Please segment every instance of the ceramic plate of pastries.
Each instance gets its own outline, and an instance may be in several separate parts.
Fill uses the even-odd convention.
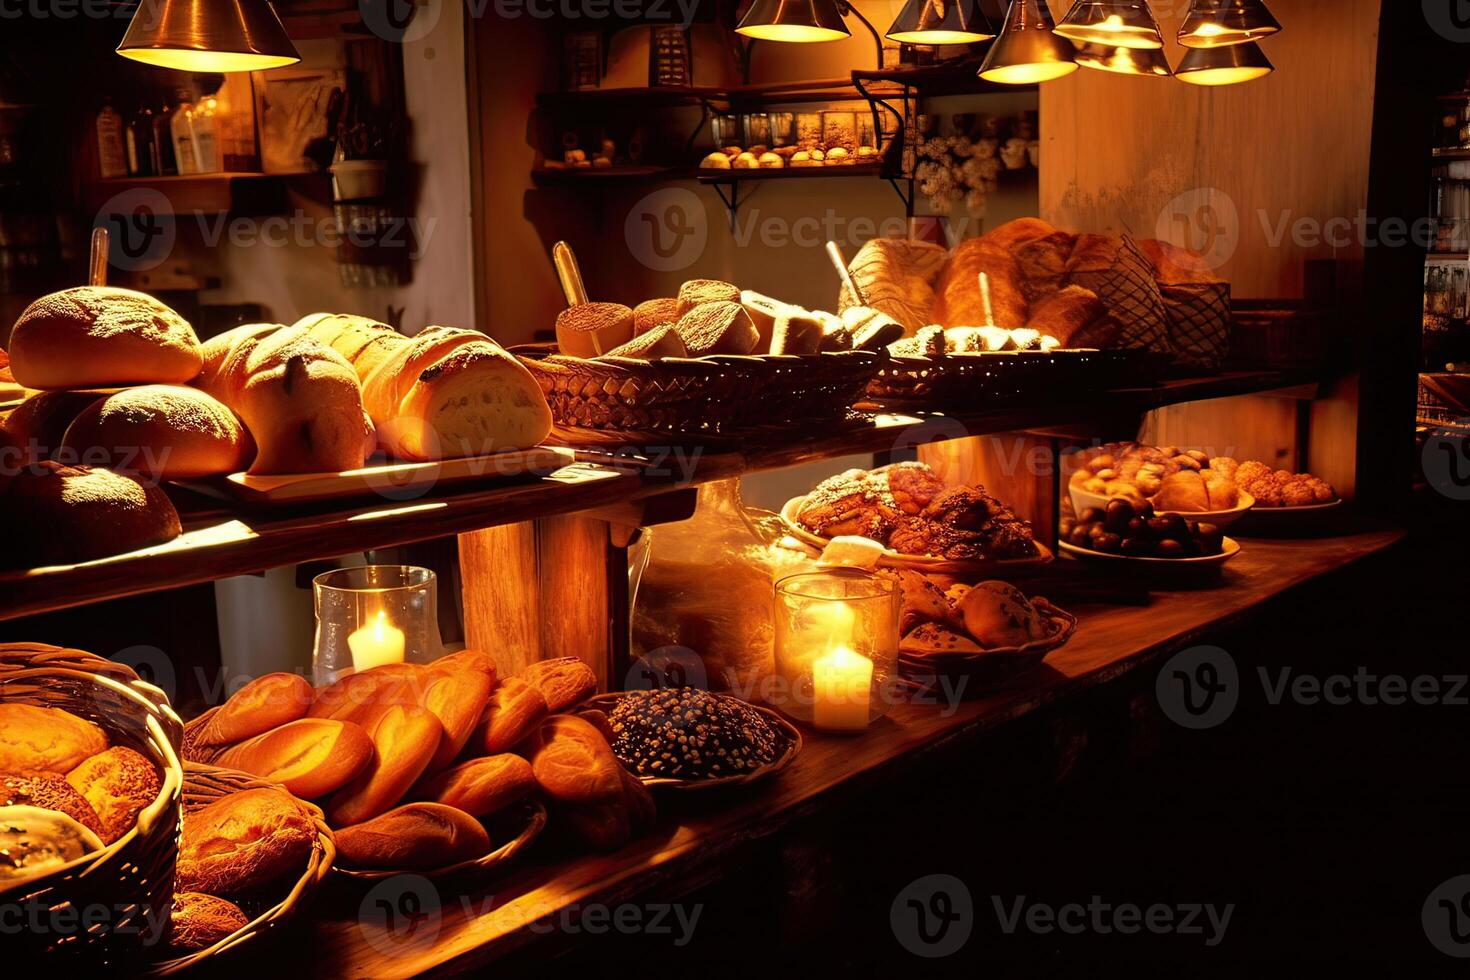
[[[1158,514],[1147,501],[1139,505],[1121,497],[1109,500],[1105,508],[1088,507],[1076,516],[1064,516],[1059,525],[1059,547],[1064,553],[1083,560],[1161,570],[1216,569],[1240,552],[1240,543],[1224,535],[1219,525],[1186,519],[1182,514]]]
[[[487,655],[468,649],[425,664],[387,664],[347,674],[315,690],[304,678],[283,672],[257,678],[221,706],[193,719],[185,729],[185,758],[256,775],[320,806],[336,836],[336,871],[350,878],[373,880],[408,871],[431,877],[484,875],[507,864],[547,831],[564,845],[593,850],[616,849],[651,826],[656,809],[642,784],[618,762],[605,729],[572,710],[596,690],[593,671],[574,657],[537,662],[502,680]]]
[[[688,687],[678,687],[607,694],[588,700],[583,709],[602,716],[611,733],[611,746],[622,765],[650,788],[701,790],[744,785],[775,774],[789,766],[803,747],[800,731],[775,712],[729,695]]]
[[[84,285],[43,296],[21,313],[10,336],[9,362],[16,381],[35,392],[4,415],[0,428],[30,463],[115,472],[152,483],[179,482],[251,503],[298,502],[423,487],[455,480],[504,478],[555,470],[566,463],[565,455],[542,447],[551,426],[551,414],[530,371],[486,335],[473,330],[431,325],[412,337],[364,317],[319,312],[289,325],[273,323],[241,325],[201,343],[190,323],[168,306],[141,291]]]
[[[1077,627],[1077,618],[1040,596],[1028,596],[1009,582],[990,580],[969,584],[902,568],[879,572],[898,581],[900,600],[900,629],[899,664],[903,676],[924,687],[941,678],[963,678],[986,682],[999,680],[1039,664],[1049,652],[1065,644]],[[981,691],[967,689],[963,694],[974,696]]]
[[[863,537],[882,549],[879,565],[912,567],[929,571],[972,571],[984,567],[1045,563],[1053,558],[1049,550],[1034,538],[1031,526],[980,486],[948,486],[929,465],[912,460],[870,470],[852,469],[822,481],[807,494],[790,499],[780,512],[783,521],[796,539],[818,549],[826,549],[836,537]]]

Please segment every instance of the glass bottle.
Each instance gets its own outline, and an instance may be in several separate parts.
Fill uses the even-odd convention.
[[[121,115],[113,107],[109,97],[97,115],[95,123],[99,160],[100,176],[105,179],[128,176],[127,158],[124,148],[123,131],[124,127]]]
[[[182,175],[198,173],[199,169],[192,141],[192,131],[191,118],[194,108],[187,91],[181,89],[177,93],[178,102],[174,110],[170,124],[172,140],[174,145],[177,172]]]
[[[156,156],[155,173],[159,175],[174,175],[178,173],[171,123],[174,112],[174,105],[166,99],[152,118],[154,132],[153,149]]]
[[[136,176],[152,176],[157,174],[157,156],[154,146],[154,137],[153,112],[145,104],[139,106],[128,126],[126,136],[126,144],[129,174]]]

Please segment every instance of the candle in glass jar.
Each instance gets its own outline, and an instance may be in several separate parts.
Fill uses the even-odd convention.
[[[839,645],[829,653],[815,659],[812,665],[813,723],[817,728],[832,731],[854,731],[864,729],[868,725],[870,692],[874,663],[846,646]]]
[[[350,634],[347,641],[352,656],[354,672],[359,672],[386,664],[403,663],[405,647],[405,634],[387,622],[383,612],[379,611],[375,619],[368,625],[362,627]]]

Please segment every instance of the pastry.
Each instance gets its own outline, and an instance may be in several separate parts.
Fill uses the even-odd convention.
[[[904,327],[886,313],[867,306],[850,306],[841,315],[844,326],[852,334],[854,350],[880,351],[904,337]]]
[[[686,346],[690,357],[700,357],[717,354],[744,355],[754,351],[759,341],[759,334],[744,308],[737,302],[719,301],[694,306],[682,315],[676,327]],[[685,303],[681,294],[681,306]]]
[[[126,389],[96,401],[81,412],[66,430],[57,458],[63,462],[105,467],[116,471],[138,475],[155,482],[238,472],[249,466],[255,454],[254,444],[237,416],[228,407],[197,388],[172,385],[150,385]]]
[[[300,326],[254,324],[237,327],[209,340],[204,346],[204,369],[193,383],[239,415],[257,447],[249,472],[260,474],[336,472],[361,468],[374,449],[377,434],[364,408],[360,379],[345,357]]]
[[[162,488],[103,468],[64,466],[51,460],[29,465],[0,484],[0,532],[8,546],[0,550],[0,565],[19,563],[31,567],[78,563],[165,543],[181,534],[179,515]]]
[[[916,461],[906,461],[887,465],[871,472],[875,477],[880,476],[884,479],[897,509],[905,514],[916,515],[923,511],[946,486],[928,464]]]
[[[180,952],[191,952],[206,949],[222,941],[245,927],[249,921],[239,907],[226,899],[198,892],[177,892],[174,897],[168,941],[170,948]]]
[[[86,800],[97,815],[101,829],[98,834],[105,843],[112,843],[133,828],[140,812],[155,801],[163,785],[158,769],[145,757],[133,749],[123,746],[114,746],[90,757],[66,774],[66,781]]]
[[[985,652],[974,640],[948,625],[930,622],[921,624],[900,640],[899,653],[920,656],[938,656],[954,654],[980,654]]]
[[[572,715],[554,715],[544,721],[530,739],[529,748],[533,776],[541,791],[559,801],[577,803],[599,802],[619,799],[622,793],[621,772],[618,760],[601,733],[587,721]]]
[[[454,807],[476,817],[489,816],[530,795],[537,788],[531,764],[516,754],[503,753],[469,761],[431,777],[415,788],[414,795],[421,799]]]
[[[537,688],[545,699],[549,712],[554,714],[565,710],[581,702],[596,692],[597,679],[591,667],[573,656],[536,662],[529,665],[520,673],[521,678]]]
[[[668,323],[640,333],[629,341],[609,351],[604,356],[633,358],[645,360],[652,360],[665,357],[688,357],[688,350],[682,338],[672,323]]]
[[[1020,243],[1014,248],[1023,294],[1029,306],[1033,308],[1059,290],[1065,277],[1068,262],[1076,242],[1076,236],[1068,232],[1054,231],[1048,234]]]
[[[416,705],[395,705],[380,715],[369,732],[373,746],[371,761],[349,782],[333,795],[326,810],[331,824],[336,828],[358,824],[387,811],[399,802],[411,787],[423,774],[434,757],[443,736],[443,727],[432,712]]]
[[[303,799],[314,799],[335,791],[352,780],[372,762],[374,746],[366,731],[358,725],[331,719],[303,718],[231,747],[219,757],[218,764],[227,768],[234,768],[282,785],[291,793]]]
[[[49,294],[31,303],[14,323],[9,342],[10,369],[17,383],[32,389],[110,388],[144,384],[184,384],[198,374],[202,366],[201,347],[192,327],[178,313],[152,297],[132,290],[101,286],[80,286]]]
[[[1164,477],[1160,490],[1152,498],[1152,503],[1157,510],[1166,511],[1201,512],[1211,510],[1209,493],[1204,480],[1198,471],[1190,470],[1183,470]]]
[[[445,675],[430,682],[420,704],[439,720],[442,731],[438,746],[427,767],[427,772],[435,772],[448,766],[459,754],[472,735],[488,707],[491,691],[494,685],[494,676],[465,666],[442,671]]]
[[[61,708],[37,706],[14,701],[0,702],[0,772],[41,771],[65,774],[88,758],[108,748],[108,740],[103,730],[91,722]]]
[[[830,538],[846,535],[856,535],[882,542],[886,540],[900,513],[885,480],[871,478],[863,470],[850,470],[821,482],[808,493],[797,515],[797,521],[815,535]]]
[[[30,806],[64,813],[101,838],[102,826],[96,811],[62,774],[53,772],[30,771],[0,774],[0,808],[16,806]]]
[[[232,895],[247,893],[289,875],[304,871],[317,840],[317,827],[295,799],[276,789],[262,788],[234,792],[186,814],[178,856],[176,890]]]
[[[720,152],[712,152],[702,159],[699,167],[709,169],[731,169],[731,164],[728,156]]]
[[[1285,470],[1273,470],[1265,463],[1253,460],[1240,463],[1233,473],[1237,487],[1255,498],[1257,507],[1305,506],[1328,503],[1338,499],[1337,494],[1329,484],[1309,473],[1295,474]],[[1215,467],[1217,461],[1211,461],[1211,468]]]
[[[588,358],[609,352],[632,339],[634,332],[634,313],[628,307],[616,303],[598,302],[581,304],[569,307],[557,315],[555,327],[558,347],[563,354]]]
[[[104,845],[92,831],[65,813],[33,806],[0,806],[0,891],[7,890],[24,880],[45,875],[69,863],[101,849]]]
[[[1016,647],[1044,638],[1047,626],[1040,614],[1021,591],[1008,583],[996,581],[980,582],[966,593],[957,609],[963,619],[966,632],[985,648]]]
[[[779,314],[775,320],[770,347],[770,354],[815,354],[821,350],[824,333],[822,323],[817,317],[797,307],[788,307]]]
[[[908,569],[899,568],[879,573],[896,580],[900,595],[899,636],[905,636],[924,623],[946,624],[954,617],[954,612],[946,595],[933,581],[921,573]]]
[[[1028,305],[1022,292],[1019,269],[1013,253],[996,243],[988,235],[963,241],[954,250],[936,288],[937,298],[931,320],[945,326],[997,326],[1008,329],[1024,325],[1028,319]],[[990,320],[979,289],[980,273],[986,273],[990,294]]]
[[[66,429],[82,411],[106,394],[98,391],[44,391],[30,396],[0,421],[0,429],[7,433],[22,452],[20,458],[24,464],[52,458],[61,445]]]
[[[494,690],[483,721],[472,740],[487,756],[509,751],[526,737],[550,712],[545,698],[535,686],[519,678],[512,677],[504,680]]]
[[[278,672],[257,677],[238,690],[201,727],[195,742],[201,745],[228,745],[247,739],[306,716],[313,703],[314,692],[309,682],[299,675],[283,672]]]
[[[638,776],[683,779],[698,779],[745,775],[776,760],[781,746],[779,733],[761,713],[739,699],[691,688],[631,692],[619,700],[608,716],[616,736],[611,748],[623,765]]]
[[[328,718],[369,727],[388,708],[395,705],[418,705],[434,680],[427,665],[398,663],[384,665],[345,675],[331,685],[316,692],[307,716],[313,718]]]
[[[741,291],[735,286],[727,282],[705,279],[693,279],[682,284],[677,295],[677,313],[682,317],[697,306],[713,302],[739,303]]]
[[[1053,293],[1033,307],[1028,325],[1044,334],[1056,337],[1062,347],[1098,346],[1096,344],[1086,345],[1080,342],[1089,326],[1105,315],[1105,309],[1096,294],[1078,285],[1070,285]]]
[[[426,871],[446,867],[483,856],[491,850],[491,842],[484,828],[470,815],[453,807],[437,803],[417,802],[400,806],[364,823],[338,830],[335,835],[338,856],[345,864],[359,868],[416,871]]]
[[[677,322],[680,315],[678,298],[655,298],[639,303],[633,310],[635,335],[640,335],[657,327]]]
[[[911,333],[933,322],[933,309],[935,302],[935,282],[950,257],[945,249],[932,243],[887,238],[873,238],[863,244],[849,264],[849,274],[862,292],[864,304],[891,317]],[[844,282],[839,295],[838,309],[840,313],[859,302]]]

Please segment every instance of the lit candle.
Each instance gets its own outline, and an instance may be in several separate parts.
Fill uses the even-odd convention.
[[[872,661],[854,652],[850,647],[839,645],[829,653],[814,659],[812,679],[813,705],[813,723],[817,728],[832,731],[855,731],[864,729],[868,724],[870,690],[874,666]]]
[[[354,672],[359,672],[386,664],[400,663],[404,662],[405,640],[404,633],[386,622],[384,613],[380,610],[375,618],[369,625],[361,627],[348,636],[348,645],[352,655]]]

